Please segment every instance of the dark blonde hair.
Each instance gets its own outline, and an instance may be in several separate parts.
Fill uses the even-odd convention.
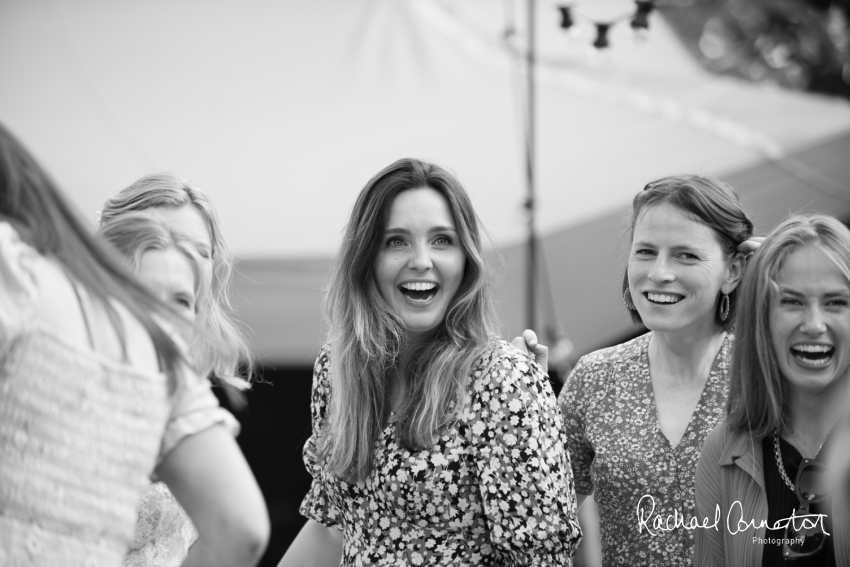
[[[233,273],[233,258],[222,235],[219,220],[214,207],[204,192],[189,181],[171,173],[159,173],[142,177],[128,187],[107,199],[101,212],[100,223],[102,227],[129,213],[143,211],[154,208],[178,208],[189,204],[200,213],[208,228],[212,245],[211,255],[212,275],[210,286],[210,299],[204,307],[208,310],[203,320],[207,339],[205,362],[207,373],[239,389],[246,387],[254,373],[253,359],[250,346],[244,332],[232,318],[232,307],[229,299]],[[245,401],[235,391],[228,389],[229,398],[239,406]]]
[[[124,328],[112,301],[116,301],[126,307],[147,331],[153,343],[161,366],[168,374],[170,391],[174,391],[182,374],[178,369],[183,356],[173,340],[154,320],[155,315],[167,316],[172,312],[166,305],[155,298],[136,278],[130,269],[114,251],[94,238],[68,202],[37,162],[6,128],[0,125],[0,219],[10,222],[19,233],[22,239],[43,255],[55,259],[75,283],[84,287],[90,297],[104,309],[119,338],[125,360],[127,356]]]
[[[209,290],[210,284],[204,268],[202,259],[189,238],[174,230],[164,220],[142,213],[127,213],[100,227],[96,235],[110,243],[127,259],[134,270],[138,271],[142,257],[147,251],[175,249],[187,259],[194,275],[195,309],[198,325],[203,329],[206,315],[209,311],[210,294]],[[193,356],[196,368],[202,375],[209,374],[209,346],[207,341],[196,341]]]
[[[327,293],[326,313],[329,324],[331,401],[328,418],[320,440],[321,453],[330,471],[342,479],[353,482],[364,480],[371,471],[374,444],[387,418],[387,377],[403,350],[408,349],[407,395],[398,413],[396,433],[399,444],[412,452],[432,446],[446,427],[453,423],[465,400],[465,392],[474,363],[490,348],[498,328],[490,273],[484,257],[481,230],[469,197],[456,177],[441,167],[415,159],[402,159],[387,167],[370,180],[359,194],[349,219]],[[392,203],[400,192],[428,187],[441,194],[448,202],[466,259],[462,281],[447,310],[445,320],[425,341],[407,346],[403,323],[380,294],[375,278],[374,263],[382,243]]]
[[[727,403],[727,425],[736,430],[750,432],[755,438],[763,438],[783,426],[783,413],[787,408],[787,385],[781,374],[770,328],[771,304],[778,290],[776,280],[788,257],[794,251],[813,246],[819,246],[841,271],[850,284],[850,230],[833,217],[825,214],[793,215],[782,222],[767,236],[755,253],[740,286],[742,306],[736,321],[736,336],[730,372],[730,391]]]
[[[720,245],[727,257],[732,257],[737,251],[737,247],[753,235],[753,224],[744,212],[734,191],[731,187],[715,178],[689,174],[682,174],[665,177],[649,183],[633,199],[631,220],[629,230],[631,240],[638,217],[646,208],[666,203],[674,206],[695,220],[703,223],[713,230]],[[725,321],[721,319],[719,309],[715,309],[715,323],[726,332],[733,327],[738,304],[738,293],[737,288],[729,293],[729,313]],[[628,269],[623,278],[622,290],[624,297],[628,291]],[[634,322],[643,323],[637,310],[628,310]],[[719,306],[720,295],[714,304]]]

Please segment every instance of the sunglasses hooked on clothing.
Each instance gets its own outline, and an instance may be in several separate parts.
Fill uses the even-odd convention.
[[[797,518],[811,514],[810,506],[828,499],[830,495],[828,473],[828,467],[820,461],[804,458],[798,469],[794,486],[794,491],[800,503],[800,508],[793,513]],[[800,522],[793,520],[789,521],[785,529],[783,548],[783,555],[785,559],[791,560],[813,556],[823,549],[828,536],[825,530],[823,520],[811,522],[807,518]]]

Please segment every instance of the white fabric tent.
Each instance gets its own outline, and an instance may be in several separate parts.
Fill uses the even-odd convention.
[[[236,301],[245,322],[253,328],[258,352],[268,362],[308,363],[321,342],[319,291],[355,193],[374,172],[398,157],[413,154],[454,168],[468,188],[481,218],[509,260],[502,305],[508,333],[521,330],[522,264],[516,247],[524,236],[520,67],[503,40],[506,26],[515,25],[522,38],[521,3],[468,0],[314,0],[307,2],[192,0],[135,3],[124,0],[43,1],[7,0],[0,5],[0,118],[25,141],[92,221],[104,198],[148,172],[171,169],[191,178],[208,192],[220,211],[226,237],[242,261]],[[539,1],[538,173],[539,223],[555,288],[556,310],[579,348],[590,348],[622,334],[627,327],[623,313],[579,312],[572,306],[611,304],[610,289],[595,279],[584,283],[588,265],[605,274],[604,282],[618,281],[619,269],[609,241],[567,238],[580,227],[604,227],[649,179],[686,170],[725,176],[738,171],[739,187],[764,167],[775,173],[776,183],[756,183],[742,192],[755,206],[784,211],[808,205],[846,215],[850,180],[843,157],[835,160],[836,170],[822,171],[817,158],[801,159],[811,148],[826,148],[850,132],[850,106],[846,102],[711,76],[698,67],[660,17],[654,16],[648,41],[636,46],[628,36],[628,25],[613,30],[611,60],[594,66],[586,57],[588,39],[570,44],[560,32],[554,2]],[[629,0],[596,0],[584,9],[600,19],[630,10]],[[586,265],[575,266],[560,252],[584,249]]]

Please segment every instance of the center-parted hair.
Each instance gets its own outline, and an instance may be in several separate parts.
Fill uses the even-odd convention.
[[[782,222],[766,237],[751,259],[743,280],[739,287],[741,304],[735,328],[736,336],[730,373],[730,391],[727,404],[727,425],[736,430],[750,433],[758,439],[767,436],[783,426],[783,412],[787,411],[787,383],[781,374],[770,328],[771,305],[779,289],[776,280],[790,253],[803,248],[817,246],[832,260],[850,283],[850,230],[835,218],[824,214],[793,215]]]
[[[354,482],[366,479],[371,471],[374,444],[387,419],[388,376],[405,350],[407,363],[405,398],[397,416],[396,436],[399,444],[412,452],[431,447],[444,429],[454,422],[465,401],[465,392],[474,363],[490,348],[498,330],[491,275],[484,257],[481,229],[469,197],[456,177],[437,165],[414,159],[401,159],[382,170],[368,182],[359,194],[349,219],[327,292],[325,308],[329,326],[331,402],[327,422],[320,436],[321,455],[330,471],[343,480]],[[428,187],[441,194],[448,202],[466,259],[462,281],[447,309],[444,322],[423,341],[408,346],[403,322],[380,294],[375,275],[375,261],[382,244],[391,206],[398,193]]]
[[[665,177],[649,183],[633,199],[631,220],[629,230],[633,234],[636,223],[640,215],[649,207],[666,203],[674,206],[693,219],[706,225],[713,230],[720,245],[727,257],[732,257],[737,251],[737,247],[752,236],[754,227],[741,206],[737,196],[731,187],[715,178],[689,174],[682,174]],[[725,321],[720,318],[719,308],[715,309],[715,320],[718,326],[725,331],[732,329],[738,304],[738,292],[737,288],[729,294],[729,313]],[[625,297],[628,290],[628,268],[623,279],[622,291]],[[638,310],[630,310],[631,317],[637,323],[642,323]],[[714,304],[719,307],[720,296]]]

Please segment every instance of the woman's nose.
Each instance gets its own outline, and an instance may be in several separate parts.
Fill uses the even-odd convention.
[[[411,256],[408,263],[409,268],[419,271],[423,271],[429,269],[433,266],[430,254],[430,248],[426,245],[415,245],[411,251]]]
[[[659,255],[652,264],[652,265],[648,274],[648,278],[653,282],[657,283],[662,282],[669,282],[674,280],[675,276],[669,264],[668,260],[664,257]]]
[[[803,322],[801,326],[801,331],[812,336],[816,336],[827,332],[822,310],[819,305],[813,305],[806,309]]]

